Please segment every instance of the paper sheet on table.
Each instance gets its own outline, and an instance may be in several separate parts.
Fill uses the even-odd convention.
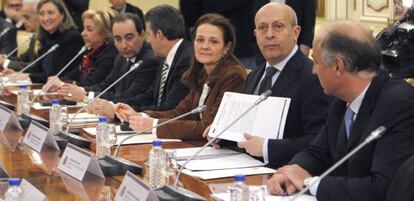
[[[181,140],[179,139],[158,139],[155,135],[151,134],[141,134],[133,137],[122,143],[122,145],[137,144],[149,144],[156,139],[160,140],[163,142],[181,142]],[[116,145],[117,145],[124,139],[131,135],[118,135],[117,137],[117,141]]]
[[[98,122],[99,120],[99,116],[96,116],[96,115],[84,112],[83,112],[81,113],[80,113],[73,119],[72,124],[92,123]],[[71,119],[72,119],[75,113],[71,113],[73,114],[68,114],[69,121]]]
[[[265,198],[266,201],[289,201],[295,196],[278,196],[266,195]],[[213,200],[222,201],[230,201],[230,193],[216,193],[218,194],[213,194],[211,195],[213,199]],[[295,201],[317,201],[317,200],[314,196],[306,195],[301,195],[303,196],[299,196]]]
[[[24,85],[28,85],[28,86],[33,85],[37,85],[39,84],[34,84],[30,81],[32,80],[20,80],[13,82],[7,81],[6,79],[5,87],[10,87]]]
[[[116,126],[116,134],[128,134],[135,133],[135,131],[122,131],[120,128],[120,126]],[[93,136],[96,136],[96,128],[83,128],[84,131]]]
[[[268,97],[267,99],[258,105],[249,112],[220,136],[219,138],[237,142],[246,140],[243,135],[245,132],[268,139],[283,139],[283,134],[287,115],[290,104],[290,98],[274,97]],[[229,92],[225,92],[218,111],[215,117],[212,125],[209,131],[209,136],[214,137],[217,135],[234,120],[242,114],[246,109],[254,104],[258,100],[259,96],[257,95],[252,95]]]
[[[194,159],[207,159],[220,157],[238,154],[240,154],[240,152],[224,148],[217,149],[212,147],[206,147],[202,152],[197,155]],[[194,147],[192,148],[185,148],[175,149],[176,151],[176,160],[185,160],[189,158],[195,154],[202,147]]]
[[[36,96],[38,95],[43,91],[41,89],[33,89],[35,90],[31,90],[31,91],[35,97]],[[18,94],[19,90],[12,90],[12,93],[16,95]]]
[[[32,108],[33,108],[37,110],[49,109],[52,107],[50,106],[42,106],[39,102],[35,102],[32,106]],[[79,102],[75,105],[68,105],[65,107],[69,108],[82,107],[86,105],[86,104],[82,102]]]
[[[265,165],[262,161],[257,160],[246,154],[242,154],[228,156],[224,157],[210,159],[194,160],[190,161],[185,167],[187,169],[194,171],[218,170],[227,169],[243,168],[264,166]],[[184,161],[177,161],[178,165],[182,165],[186,162]]]
[[[265,167],[251,167],[253,168],[249,168],[229,169],[220,170],[200,171],[193,171],[186,169],[183,170],[183,174],[184,173],[188,175],[200,178],[204,180],[215,179],[220,178],[233,177],[238,174],[249,175],[267,174],[271,174],[275,173],[275,170]]]

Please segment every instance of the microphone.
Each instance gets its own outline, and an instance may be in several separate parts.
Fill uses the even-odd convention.
[[[328,169],[322,174],[321,174],[319,178],[311,183],[307,187],[303,189],[298,193],[291,199],[288,201],[293,201],[308,191],[310,188],[312,186],[320,181],[328,175],[333,171],[339,166],[341,165],[352,156],[361,149],[368,144],[374,140],[379,139],[385,133],[386,129],[385,127],[381,125],[371,132],[370,135],[365,138],[364,141],[352,150],[346,155],[338,161],[332,166]]]
[[[177,120],[192,114],[202,113],[205,110],[206,106],[204,105],[202,105],[188,112],[171,119],[168,120],[159,124],[146,129],[145,130],[134,133],[122,140],[117,146],[113,155],[114,158],[118,157],[118,152],[120,147],[124,142],[133,137],[150,131],[155,128],[157,128],[170,123]]]
[[[171,119],[170,119],[155,126],[153,126],[142,131],[137,132],[127,137],[120,142],[117,146],[115,150],[113,155],[111,156],[106,155],[104,158],[98,159],[98,162],[105,176],[110,176],[125,175],[127,171],[129,171],[135,174],[141,174],[143,168],[127,160],[118,157],[118,152],[122,144],[129,139],[133,137],[147,132],[153,130],[151,129],[157,128],[170,123],[177,120],[189,115],[194,114],[200,113],[204,111],[206,107],[204,104],[188,112]]]
[[[222,130],[214,137],[211,139],[202,147],[188,159],[185,162],[180,168],[178,172],[177,177],[174,184],[174,187],[177,188],[178,181],[182,171],[187,164],[199,154],[208,146],[210,145],[219,137],[226,131],[243,117],[255,107],[268,98],[271,94],[272,93],[271,90],[265,90],[267,91],[263,92],[255,102],[255,103],[248,108],[240,115]]]
[[[51,81],[51,82],[58,78],[59,75],[64,72],[64,70],[70,66],[78,57],[86,51],[90,49],[90,46],[88,45],[84,45],[74,57],[59,71]],[[41,91],[38,94],[34,95],[32,99],[31,100],[31,105],[33,105],[37,97],[41,95],[45,92],[45,87],[42,87]]]
[[[68,124],[66,128],[66,134],[69,133],[69,129],[71,125],[71,124],[77,115],[84,110],[92,103],[101,96],[105,93],[126,76],[130,73],[138,68],[143,62],[144,61],[140,60],[132,65],[130,69],[115,81],[109,86],[105,89],[93,99],[90,101],[84,106],[78,110],[68,122]]]
[[[208,146],[212,143],[226,131],[243,117],[255,107],[265,100],[270,96],[271,92],[272,91],[268,90],[263,93],[260,96],[255,102],[240,115],[230,123],[214,137],[211,139],[202,147],[188,159],[185,162],[180,168],[173,186],[169,185],[165,185],[161,188],[156,190],[156,194],[160,197],[164,197],[166,195],[170,197],[174,198],[174,200],[206,200],[195,193],[183,188],[179,187],[178,186],[179,179],[182,172],[185,166],[199,154]]]
[[[22,46],[24,45],[29,41],[35,38],[35,34],[32,34],[30,37],[25,40],[24,41],[21,45]],[[8,55],[6,55],[5,59],[7,59],[12,55],[18,50],[18,47],[17,47],[11,51]]]
[[[24,68],[19,71],[19,72],[23,72],[29,68],[34,64],[36,63],[44,57],[46,56],[55,50],[59,47],[59,44],[56,44],[52,46],[49,50],[33,61]]]
[[[68,123],[66,127],[66,131],[64,132],[59,132],[56,140],[58,144],[61,149],[64,149],[69,142],[76,145],[77,146],[82,148],[86,148],[90,146],[90,142],[86,139],[76,135],[69,133],[69,130],[73,121],[80,112],[81,112],[93,102],[116,84],[131,72],[135,70],[139,67],[142,62],[142,59],[131,66],[130,70],[125,73],[113,83],[104,90],[93,99],[87,104],[81,108],[74,114],[72,118],[68,120]]]
[[[4,28],[6,29],[2,29],[4,30],[0,32],[0,39],[2,37],[10,31],[12,29],[9,27]]]

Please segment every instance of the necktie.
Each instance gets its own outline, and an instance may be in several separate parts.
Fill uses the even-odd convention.
[[[169,67],[167,63],[165,62],[167,61],[164,61],[161,73],[159,89],[158,100],[157,100],[158,105],[160,105],[164,90],[167,78],[168,71]]]
[[[263,80],[261,82],[259,88],[258,94],[262,94],[265,91],[272,88],[272,79],[275,74],[275,73],[279,70],[271,66],[270,66],[266,68],[265,76]]]
[[[351,133],[353,121],[354,112],[352,111],[350,107],[347,107],[347,109],[344,116],[345,127],[347,136],[347,139],[349,139]]]

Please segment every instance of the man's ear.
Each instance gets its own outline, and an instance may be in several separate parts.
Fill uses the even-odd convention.
[[[346,70],[346,66],[343,58],[339,56],[336,56],[333,61],[334,68],[335,72],[338,77],[342,75]]]

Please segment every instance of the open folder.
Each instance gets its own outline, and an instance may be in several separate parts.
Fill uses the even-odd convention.
[[[290,98],[276,97],[268,97],[267,99],[258,105],[244,116],[220,136],[219,138],[237,142],[246,140],[243,135],[243,133],[247,133],[269,139],[283,139],[283,134],[287,115],[290,104]],[[246,109],[254,104],[258,100],[259,96],[257,95],[251,95],[232,92],[225,92],[218,111],[208,134],[211,138],[217,135],[233,121],[241,115]]]

